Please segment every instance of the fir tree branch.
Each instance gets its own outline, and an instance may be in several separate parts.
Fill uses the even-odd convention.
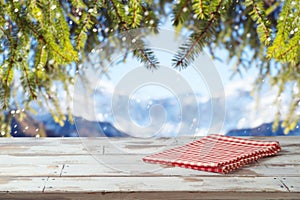
[[[134,51],[134,53],[140,60],[142,62],[146,63],[146,66],[149,68],[157,68],[157,66],[158,62],[156,58],[150,50],[151,49],[144,49],[141,47],[145,45],[142,44],[141,46],[141,41],[137,41],[137,43],[136,42],[135,47],[137,47],[137,51]],[[124,22],[122,17],[118,10],[116,5],[113,0],[110,0],[111,4],[112,2],[113,9],[114,9],[118,19],[119,19],[119,24],[122,24],[122,27],[125,32],[126,37],[131,39],[129,40],[131,41],[136,40],[129,32],[126,22]],[[140,45],[136,45],[136,44],[139,44]]]
[[[17,47],[17,43],[19,42],[14,42],[13,39],[9,37],[11,43],[15,43],[13,44],[13,48],[12,55],[10,57],[8,67],[4,81],[4,96],[3,105],[3,109],[6,109],[8,106],[7,102],[8,103],[10,83],[9,83],[12,79],[13,74],[13,70],[15,59],[15,50]]]
[[[285,16],[284,17],[282,16],[284,18],[283,22],[279,22],[277,25],[277,33],[273,43],[272,46],[269,47],[267,52],[267,56],[269,59],[272,58],[278,49],[278,47],[283,41],[285,31],[287,23],[286,23],[289,12],[285,12]],[[285,7],[284,6],[282,13],[280,14],[282,14],[285,9]]]
[[[47,45],[51,50],[52,51],[68,64],[72,61],[73,57],[70,57],[70,58],[63,54],[66,52],[61,50],[60,46],[53,41],[50,41],[46,39],[48,37],[53,38],[53,35],[47,31],[45,32],[39,33],[39,27],[36,26],[39,26],[32,23],[32,22],[26,19],[25,21],[27,25],[26,27],[28,28],[27,30],[33,34],[38,41]],[[60,64],[63,64],[63,62],[60,62]]]
[[[69,63],[71,61],[70,58],[66,57],[63,53],[56,49],[56,44],[54,47],[54,43],[51,43],[46,40],[44,36],[40,35],[39,36],[39,40],[40,40],[44,43],[48,45],[46,46],[49,46],[52,50],[54,52],[58,55],[65,61],[67,62],[65,63]]]
[[[159,63],[156,57],[153,52],[149,49],[146,48],[146,49],[139,48],[138,51],[140,53],[136,53],[134,54],[138,56],[140,54],[142,56],[140,60],[141,61],[145,63],[146,63],[147,68],[151,68],[155,69],[159,67],[157,66]]]
[[[130,8],[129,8],[132,13],[132,15],[131,19],[130,24],[132,28],[137,28],[140,24],[142,17],[141,13],[143,9],[143,7],[141,5],[141,1],[139,0],[129,1]]]
[[[219,17],[219,11],[221,6],[223,2],[223,0],[220,0],[214,12],[212,12],[209,20],[204,28],[196,37],[189,46],[189,48],[181,55],[178,53],[173,60],[174,62],[175,60],[174,66],[177,67],[181,66],[182,67],[186,67],[188,64],[189,60],[186,59],[191,56],[191,60],[193,60],[193,56],[190,54],[193,54],[194,50],[194,49],[205,36],[207,36],[209,30],[215,21],[217,17],[218,15]],[[176,57],[178,58],[180,59],[176,59]]]
[[[71,0],[71,4],[75,6],[76,8],[80,8],[85,9],[86,7],[85,3],[81,0]]]
[[[113,8],[115,11],[117,17],[119,21],[119,24],[121,24],[125,30],[129,30],[128,29],[126,25],[126,23],[123,19],[114,1],[115,0],[110,0],[111,4],[112,4]]]
[[[70,63],[71,61],[71,59],[65,56],[65,55],[55,48],[53,44],[49,43],[46,41],[44,37],[40,37],[40,40],[41,38],[43,42],[47,44],[48,43],[49,46],[52,50],[54,52],[62,58],[63,58],[64,61],[66,61],[66,63]]]
[[[92,21],[93,11],[96,10],[97,10],[97,4],[98,0],[94,0],[93,3],[94,6],[92,10],[93,10],[92,12],[88,12],[88,13],[84,15],[88,15],[85,17],[83,16],[84,19],[82,23],[82,27],[83,28],[79,29],[76,39],[76,49],[79,50],[84,48],[86,40],[87,40],[87,34],[88,30],[92,27],[93,23]]]
[[[256,2],[256,0],[246,0],[245,3],[246,7],[252,7],[252,11],[250,13],[251,16],[254,21],[256,21],[257,25],[257,32],[259,36],[260,41],[264,43],[265,45],[269,45],[271,40],[270,33],[271,31],[268,26],[268,20],[266,16],[264,7],[263,6],[263,2],[260,1]]]
[[[28,88],[30,93],[30,98],[32,99],[36,99],[37,95],[36,97],[35,89],[30,85],[32,85],[30,81],[29,76],[27,69],[25,65],[23,65],[23,69],[24,75],[26,82]]]
[[[7,73],[7,74],[4,81],[4,96],[3,105],[3,109],[5,109],[8,107],[8,103],[7,105],[8,101],[9,85],[8,81],[10,76],[11,76],[12,71],[13,67],[13,63],[11,60],[9,63],[9,67]]]
[[[291,1],[285,1],[281,12],[279,16],[279,19],[277,25],[277,33],[273,43],[267,50],[267,55],[268,59],[274,58],[278,61],[282,61],[284,62],[288,60],[289,59],[284,59],[295,47],[299,46],[298,42],[300,39],[299,33],[295,33],[294,36],[290,36],[290,32],[292,25],[296,25],[297,23],[296,19],[297,19],[300,13],[299,9],[297,13],[293,13],[292,5]],[[300,29],[300,25],[298,22],[298,26]],[[290,44],[290,46],[285,44],[288,43]],[[284,48],[288,48],[285,51]]]
[[[258,18],[258,22],[260,22],[260,24],[263,28],[266,40],[268,41],[270,39],[270,35],[269,30],[265,22],[264,23],[264,19],[260,12],[260,11],[259,7],[255,4],[254,0],[252,0],[253,2],[255,12],[259,19]]]
[[[176,14],[174,20],[173,25],[177,26],[179,24],[180,20],[180,17],[181,19],[183,12],[184,14],[184,9],[187,8],[188,4],[189,4],[190,0],[186,0],[182,6]]]
[[[83,25],[76,39],[76,49],[79,50],[83,48],[84,46],[84,42],[85,42],[87,37],[86,36],[88,29],[91,28],[91,14],[88,14],[84,21],[83,20]]]
[[[154,55],[154,54],[150,49],[146,48],[144,49],[136,49],[138,50],[134,51],[134,55],[138,57],[136,58],[139,58],[141,62],[142,62],[146,63],[146,67],[152,69],[156,69],[158,64],[159,64],[158,60],[157,59]]]
[[[35,57],[35,65],[34,63],[36,70],[35,75],[35,79],[36,85],[39,85],[39,79],[41,79],[40,75],[43,74],[42,70],[45,66],[48,59],[48,51],[46,50],[46,46],[42,43],[41,43],[37,46],[36,50],[36,54],[37,54]]]
[[[133,10],[132,23],[132,24],[136,24],[138,20],[137,18],[138,14],[138,11],[136,6],[135,5],[134,3]]]
[[[199,0],[199,6],[198,8],[201,18],[205,17],[204,16],[203,5],[202,0]],[[201,15],[202,15],[202,16],[201,17]]]
[[[207,14],[206,12],[207,8],[207,6],[205,4],[208,2],[201,0],[194,0],[193,3],[193,7],[194,11],[198,17],[200,19],[204,19]]]
[[[47,35],[52,35],[49,33],[44,34],[40,34],[35,25],[29,21],[27,19],[26,21],[28,30],[33,33],[33,34],[38,41],[45,44],[49,47],[51,48],[51,50],[61,57],[61,58],[68,63],[71,61],[70,58],[66,57],[63,53],[63,51],[61,52],[55,48],[59,46],[56,43],[47,41],[46,36]]]
[[[277,59],[281,60],[282,59],[291,51],[300,46],[298,45],[300,44],[296,43],[295,44],[288,47],[288,49],[280,53],[277,57]]]

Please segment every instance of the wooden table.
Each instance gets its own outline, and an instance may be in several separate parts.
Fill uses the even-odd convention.
[[[167,167],[159,165],[145,163],[141,160],[144,155],[187,143],[196,138],[183,137],[181,138],[143,139],[125,138],[4,138],[0,138],[0,199],[90,199],[300,199],[300,137],[288,137],[254,138],[262,140],[279,140],[283,149],[278,155],[260,160],[230,174],[225,175],[174,167]]]

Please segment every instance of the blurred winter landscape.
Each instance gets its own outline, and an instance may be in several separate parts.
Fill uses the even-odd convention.
[[[121,106],[127,107],[128,113],[113,113],[111,106],[113,91],[112,85],[108,83],[102,85],[101,89],[94,92],[93,99],[92,108],[93,113],[89,113],[84,95],[81,100],[78,98],[77,107],[75,117],[75,124],[71,124],[67,119],[63,127],[53,121],[51,114],[44,110],[37,115],[28,115],[27,119],[18,120],[17,114],[12,123],[12,136],[42,136],[42,134],[53,137],[99,136],[116,137],[124,136],[145,137],[173,137],[185,135],[201,136],[207,135],[211,127],[212,115],[212,99],[199,93],[182,95],[180,104],[177,96],[152,97],[143,93],[134,95],[130,97],[119,95],[117,97],[117,104]],[[224,84],[225,98],[225,116],[222,128],[218,133],[236,136],[267,136],[284,135],[281,127],[276,132],[272,132],[272,124],[276,111],[276,106],[272,103],[276,97],[276,89],[262,88],[261,97],[258,104],[251,93],[254,79],[249,77],[245,78],[237,78]],[[281,111],[283,115],[287,111],[288,100],[287,96],[280,97],[282,102]],[[150,121],[154,119],[163,120],[163,127],[158,127]],[[287,135],[300,135],[299,127],[300,123],[295,130]],[[182,110],[191,115],[186,122],[182,116]],[[142,133],[135,130],[136,125],[142,127],[145,131]],[[120,119],[125,119],[116,123],[113,116],[117,114]],[[198,104],[191,104],[191,98],[196,97]],[[126,115],[129,114],[131,121],[129,122]],[[149,135],[144,133],[154,133]],[[154,109],[157,107],[162,109]]]

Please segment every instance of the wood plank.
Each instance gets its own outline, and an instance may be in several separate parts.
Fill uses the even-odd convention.
[[[0,148],[0,154],[3,155],[49,155],[70,154],[76,155],[81,154],[89,154],[88,150],[81,145],[63,145],[49,146],[45,146],[37,144],[30,144],[21,146],[21,145],[8,144],[6,145],[1,145]],[[102,154],[102,147],[100,147],[98,153]]]
[[[155,145],[131,145],[123,144],[123,146],[93,146],[91,145],[86,147],[81,144],[71,145],[46,146],[32,145],[25,146],[16,146],[12,145],[0,146],[0,155],[30,155],[34,156],[39,155],[74,155],[97,154],[108,154],[106,155],[117,154],[122,155],[126,154],[130,155],[131,154],[141,154],[146,155],[150,154],[155,153],[169,149],[176,146],[169,146],[165,147],[162,145],[157,144]],[[293,146],[283,147],[282,151],[277,154],[280,155],[300,155],[300,145],[298,146]]]
[[[142,176],[146,177],[157,176],[187,176],[191,177],[208,176],[226,176],[246,177],[244,176],[253,177],[276,177],[280,176],[287,177],[300,177],[300,165],[267,166],[254,164],[245,166],[231,173],[224,175],[217,173],[213,173],[195,170],[176,167],[169,167],[161,165],[156,165],[144,163],[140,165],[131,164],[125,165],[103,165],[99,164],[95,165],[75,164],[69,164],[65,166],[62,172],[62,176],[74,176],[78,177],[83,176],[97,177],[112,176]]]
[[[117,164],[127,164],[134,163],[139,164],[143,163],[142,158],[146,155],[142,155],[135,154],[131,155],[94,155],[88,156],[86,157],[90,157],[95,158],[97,163],[102,163],[110,165]],[[275,165],[284,164],[296,164],[300,163],[300,156],[298,155],[285,155],[283,156],[273,156],[265,158],[258,160],[261,164],[268,165],[277,164]],[[79,160],[75,163],[84,163],[89,162],[92,160],[90,159],[84,159],[83,161]],[[71,158],[70,159],[70,161],[76,161],[76,160],[76,155],[71,155],[67,157]],[[92,163],[95,163],[95,161],[92,161]],[[84,156],[80,157],[83,158]]]
[[[292,154],[280,155],[280,154],[278,155],[272,156],[259,159],[258,161],[260,164],[269,165],[278,165],[295,164],[300,164],[300,155],[298,154]]]
[[[231,173],[233,174],[230,175],[237,176],[254,176],[258,177],[262,176],[269,177],[282,177],[280,176],[287,177],[299,177],[300,180],[300,164],[280,165],[263,165],[257,164],[259,165],[249,166],[243,167]]]
[[[9,200],[30,200],[34,199],[59,200],[111,200],[120,199],[129,200],[133,199],[154,200],[166,200],[164,199],[180,200],[184,199],[187,200],[198,200],[202,199],[209,200],[254,200],[266,200],[264,199],[280,200],[284,199],[289,200],[296,200],[300,199],[300,194],[292,192],[286,193],[288,192],[239,192],[235,191],[229,192],[228,191],[224,192],[221,191],[217,192],[179,192],[174,191],[170,192],[115,192],[111,193],[95,192],[68,192],[60,193],[62,192],[40,193],[8,193],[0,194],[2,199]]]
[[[143,156],[162,151],[172,147],[165,148],[157,147],[157,148],[152,146],[143,148],[142,150],[136,149],[124,149],[122,150],[113,148],[98,147],[93,150],[84,148],[81,149],[75,146],[74,147],[62,146],[51,147],[33,146],[27,148],[10,146],[6,148],[0,148],[0,157],[9,155],[14,156],[49,156],[72,155],[93,155],[99,157],[103,152],[107,155],[116,155],[114,156],[123,155],[139,155]],[[291,156],[300,157],[300,153],[298,153],[300,149],[298,150],[299,147],[289,147],[290,151],[283,149],[283,151],[278,153],[278,155]]]
[[[287,192],[287,190],[281,182],[275,179],[265,178],[247,178],[242,180],[233,177],[230,179],[219,178],[209,179],[196,178],[192,179],[183,178],[181,179],[168,177],[161,180],[156,177],[149,178],[139,177],[134,177],[128,180],[127,178],[72,178],[64,178],[60,177],[56,178],[38,178],[34,177],[20,178],[9,178],[0,178],[0,191],[1,199],[18,199],[22,200],[35,199],[46,199],[50,200],[61,199],[67,200],[68,199],[76,200],[91,199],[241,199],[241,198],[250,200],[255,199],[300,199],[300,194],[298,190]],[[222,187],[216,187],[215,183]],[[174,191],[175,187],[179,191]]]
[[[65,137],[65,138],[60,137],[54,138],[33,138],[29,137],[13,138],[0,138],[0,145],[5,144],[14,144],[18,145],[37,144],[49,145],[68,144],[80,144],[80,143],[97,145],[107,144],[107,142],[116,144],[121,143],[141,144],[144,143],[145,145],[150,144],[163,144],[161,143],[170,144],[174,144],[181,145],[193,141],[202,137],[184,136],[183,137],[163,138],[130,138],[132,137],[125,138],[121,138],[115,137],[111,138],[103,137],[77,137],[69,138]],[[243,138],[259,140],[275,141],[279,141],[281,145],[292,145],[296,144],[296,145],[300,143],[299,136],[278,136],[274,137],[240,137]]]
[[[46,164],[50,165],[61,164],[97,164],[101,163],[110,164],[140,164],[144,163],[141,159],[146,155],[88,155],[90,154],[82,155],[62,155],[57,155],[0,155],[0,164]],[[273,156],[265,158],[258,160],[259,163],[265,165],[283,165],[296,164],[300,164],[300,155],[286,155],[282,156]]]
[[[204,177],[206,178],[198,177],[112,177],[78,177],[74,178],[70,177],[58,177],[56,178],[49,178],[45,187],[45,192],[98,192],[160,192],[173,191],[176,187],[176,191],[202,192],[236,191],[245,192],[255,192],[259,191],[272,192],[288,192],[279,180],[269,177]]]
[[[63,165],[45,165],[23,164],[13,165],[1,164],[0,167],[0,176],[19,176],[17,177],[29,176],[33,177],[38,176],[60,176],[62,169]]]
[[[62,171],[62,177],[67,177],[71,176],[76,177],[83,177],[81,176],[90,177],[112,177],[110,176],[119,177],[129,177],[133,176],[148,177],[158,177],[183,176],[222,176],[222,174],[205,172],[203,171],[194,170],[182,168],[165,166],[161,165],[155,165],[146,163],[142,163],[141,165],[132,164],[128,165],[107,165],[99,164],[95,165],[75,164],[70,164],[66,165]]]
[[[287,187],[290,192],[300,192],[300,178],[296,177],[279,177],[279,180],[283,183],[285,187]]]
[[[111,155],[114,154],[125,155],[136,154],[140,154],[147,155],[156,153],[175,147],[179,146],[178,145],[174,145],[154,144],[146,144],[148,145],[142,144],[135,144],[127,143],[123,143],[121,144],[117,144],[120,146],[115,146],[111,144],[109,145],[104,145],[103,150],[103,154]],[[89,147],[86,148],[89,150]]]
[[[6,139],[0,139],[0,155],[28,155],[37,154],[41,155],[68,154],[77,154],[75,155],[91,153],[96,154],[103,154],[103,145],[105,144],[117,148],[124,146],[138,144],[145,146],[145,144],[149,145],[148,149],[151,149],[151,144],[156,145],[162,146],[167,145],[175,145],[176,139],[160,139],[154,140],[150,139],[136,139],[132,138],[118,139],[114,138],[112,139],[100,138],[96,138],[93,140],[90,138],[53,138],[31,139],[25,138],[24,140],[19,138],[10,138]],[[136,154],[136,151],[131,152]],[[127,149],[130,150],[130,148]]]
[[[87,165],[95,164],[99,164],[99,163],[93,156],[89,155],[37,155],[26,155],[28,156],[20,155],[0,155],[0,165],[6,164],[9,165],[17,165],[24,164],[31,165],[29,164],[44,165],[53,165],[74,164],[89,164]]]
[[[33,145],[48,146],[72,145],[78,145],[85,144],[83,145],[101,146],[105,144],[113,144],[117,146],[120,144],[126,143],[131,144],[160,144],[171,145],[175,144],[180,145],[192,140],[192,138],[183,138],[183,140],[178,140],[178,138],[114,138],[98,137],[94,138],[92,137],[80,138],[76,137],[70,138],[60,138],[62,137],[56,138],[25,138],[21,137],[23,138],[1,138],[0,141],[0,146],[5,146],[9,145],[18,146],[29,146]],[[178,141],[183,141],[179,144]]]
[[[38,154],[42,155],[57,154],[76,154],[76,155],[89,153],[96,154],[102,154],[103,152],[107,154],[146,154],[158,152],[175,146],[182,145],[194,140],[194,138],[187,137],[173,138],[146,139],[140,138],[126,138],[122,139],[118,138],[102,138],[97,138],[33,138],[16,138],[0,139],[0,155],[25,155]],[[282,144],[283,150],[280,154],[300,154],[300,142],[294,137],[272,137],[272,139],[263,137],[264,138],[256,138],[262,140],[279,140]]]
[[[172,175],[179,175],[190,174],[191,176],[204,175],[216,176],[218,174],[203,172],[181,168],[166,168],[165,166],[145,163],[137,158],[135,162],[126,162],[128,157],[129,156],[125,156],[125,160],[121,160],[119,156],[120,162],[109,160],[109,163],[103,163],[96,160],[91,156],[76,155],[68,156],[22,156],[0,155],[0,168],[11,174],[16,173],[13,167],[19,168],[25,165],[28,170],[30,169],[29,165],[36,166],[31,168],[33,174],[38,168],[42,174],[42,169],[48,166],[59,166],[66,165],[63,171],[66,172],[62,175],[71,176],[79,175],[83,176],[94,175],[100,176],[102,172],[102,176],[113,175],[118,175],[122,176],[125,174],[132,174],[135,170],[135,175],[152,171],[156,177],[158,173],[165,176]],[[238,175],[239,176],[275,176],[276,174],[290,176],[299,176],[299,171],[300,165],[283,164],[273,165],[253,165],[246,167],[234,172],[232,176]],[[58,170],[54,170],[47,169],[44,173],[51,174]],[[4,171],[1,175],[5,175]],[[123,174],[119,172],[123,170]],[[26,171],[27,175],[30,173]],[[148,174],[149,177],[152,174]]]
[[[22,192],[39,193],[43,191],[44,189],[45,184],[47,180],[47,177],[18,177],[20,178],[12,177],[0,177],[0,193],[15,192]]]

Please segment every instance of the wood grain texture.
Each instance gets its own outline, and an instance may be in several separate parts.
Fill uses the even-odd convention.
[[[241,192],[237,191],[229,192],[228,191],[224,192],[179,192],[175,191],[169,192],[150,192],[144,191],[142,192],[111,192],[113,193],[105,192],[62,192],[53,192],[49,193],[45,192],[41,193],[8,193],[0,194],[2,199],[9,200],[30,200],[34,199],[53,200],[117,200],[115,199],[130,200],[134,199],[137,200],[164,200],[168,199],[177,200],[204,200],[202,199],[209,200],[249,200],[264,200],[269,199],[276,200],[280,200],[284,199],[289,200],[299,200],[299,193],[275,192]]]
[[[264,190],[271,192],[288,192],[279,180],[268,177],[226,177],[221,178],[215,177],[204,177],[206,178],[198,177],[113,177],[115,178],[107,177],[79,177],[75,179],[72,177],[59,177],[49,179],[46,184],[45,192],[74,192],[78,191],[95,192],[130,192],[141,191],[154,192],[158,191],[165,192],[170,192],[175,190],[179,192],[208,192],[231,191],[251,192],[257,190],[258,187],[264,186]]]
[[[283,150],[275,156],[262,159],[226,175],[160,165],[144,163],[141,159],[146,155],[184,144],[199,138],[187,137],[174,138],[147,139],[139,138],[6,138],[0,139],[0,199],[107,199],[300,199],[300,137],[257,137],[252,139],[263,140],[279,140]]]
[[[28,176],[32,177],[49,176],[60,176],[62,169],[63,165],[49,165],[29,164],[20,164],[14,165],[8,164],[10,165],[5,164],[1,164],[3,165],[0,165],[0,177],[3,176],[7,176],[24,177]]]

